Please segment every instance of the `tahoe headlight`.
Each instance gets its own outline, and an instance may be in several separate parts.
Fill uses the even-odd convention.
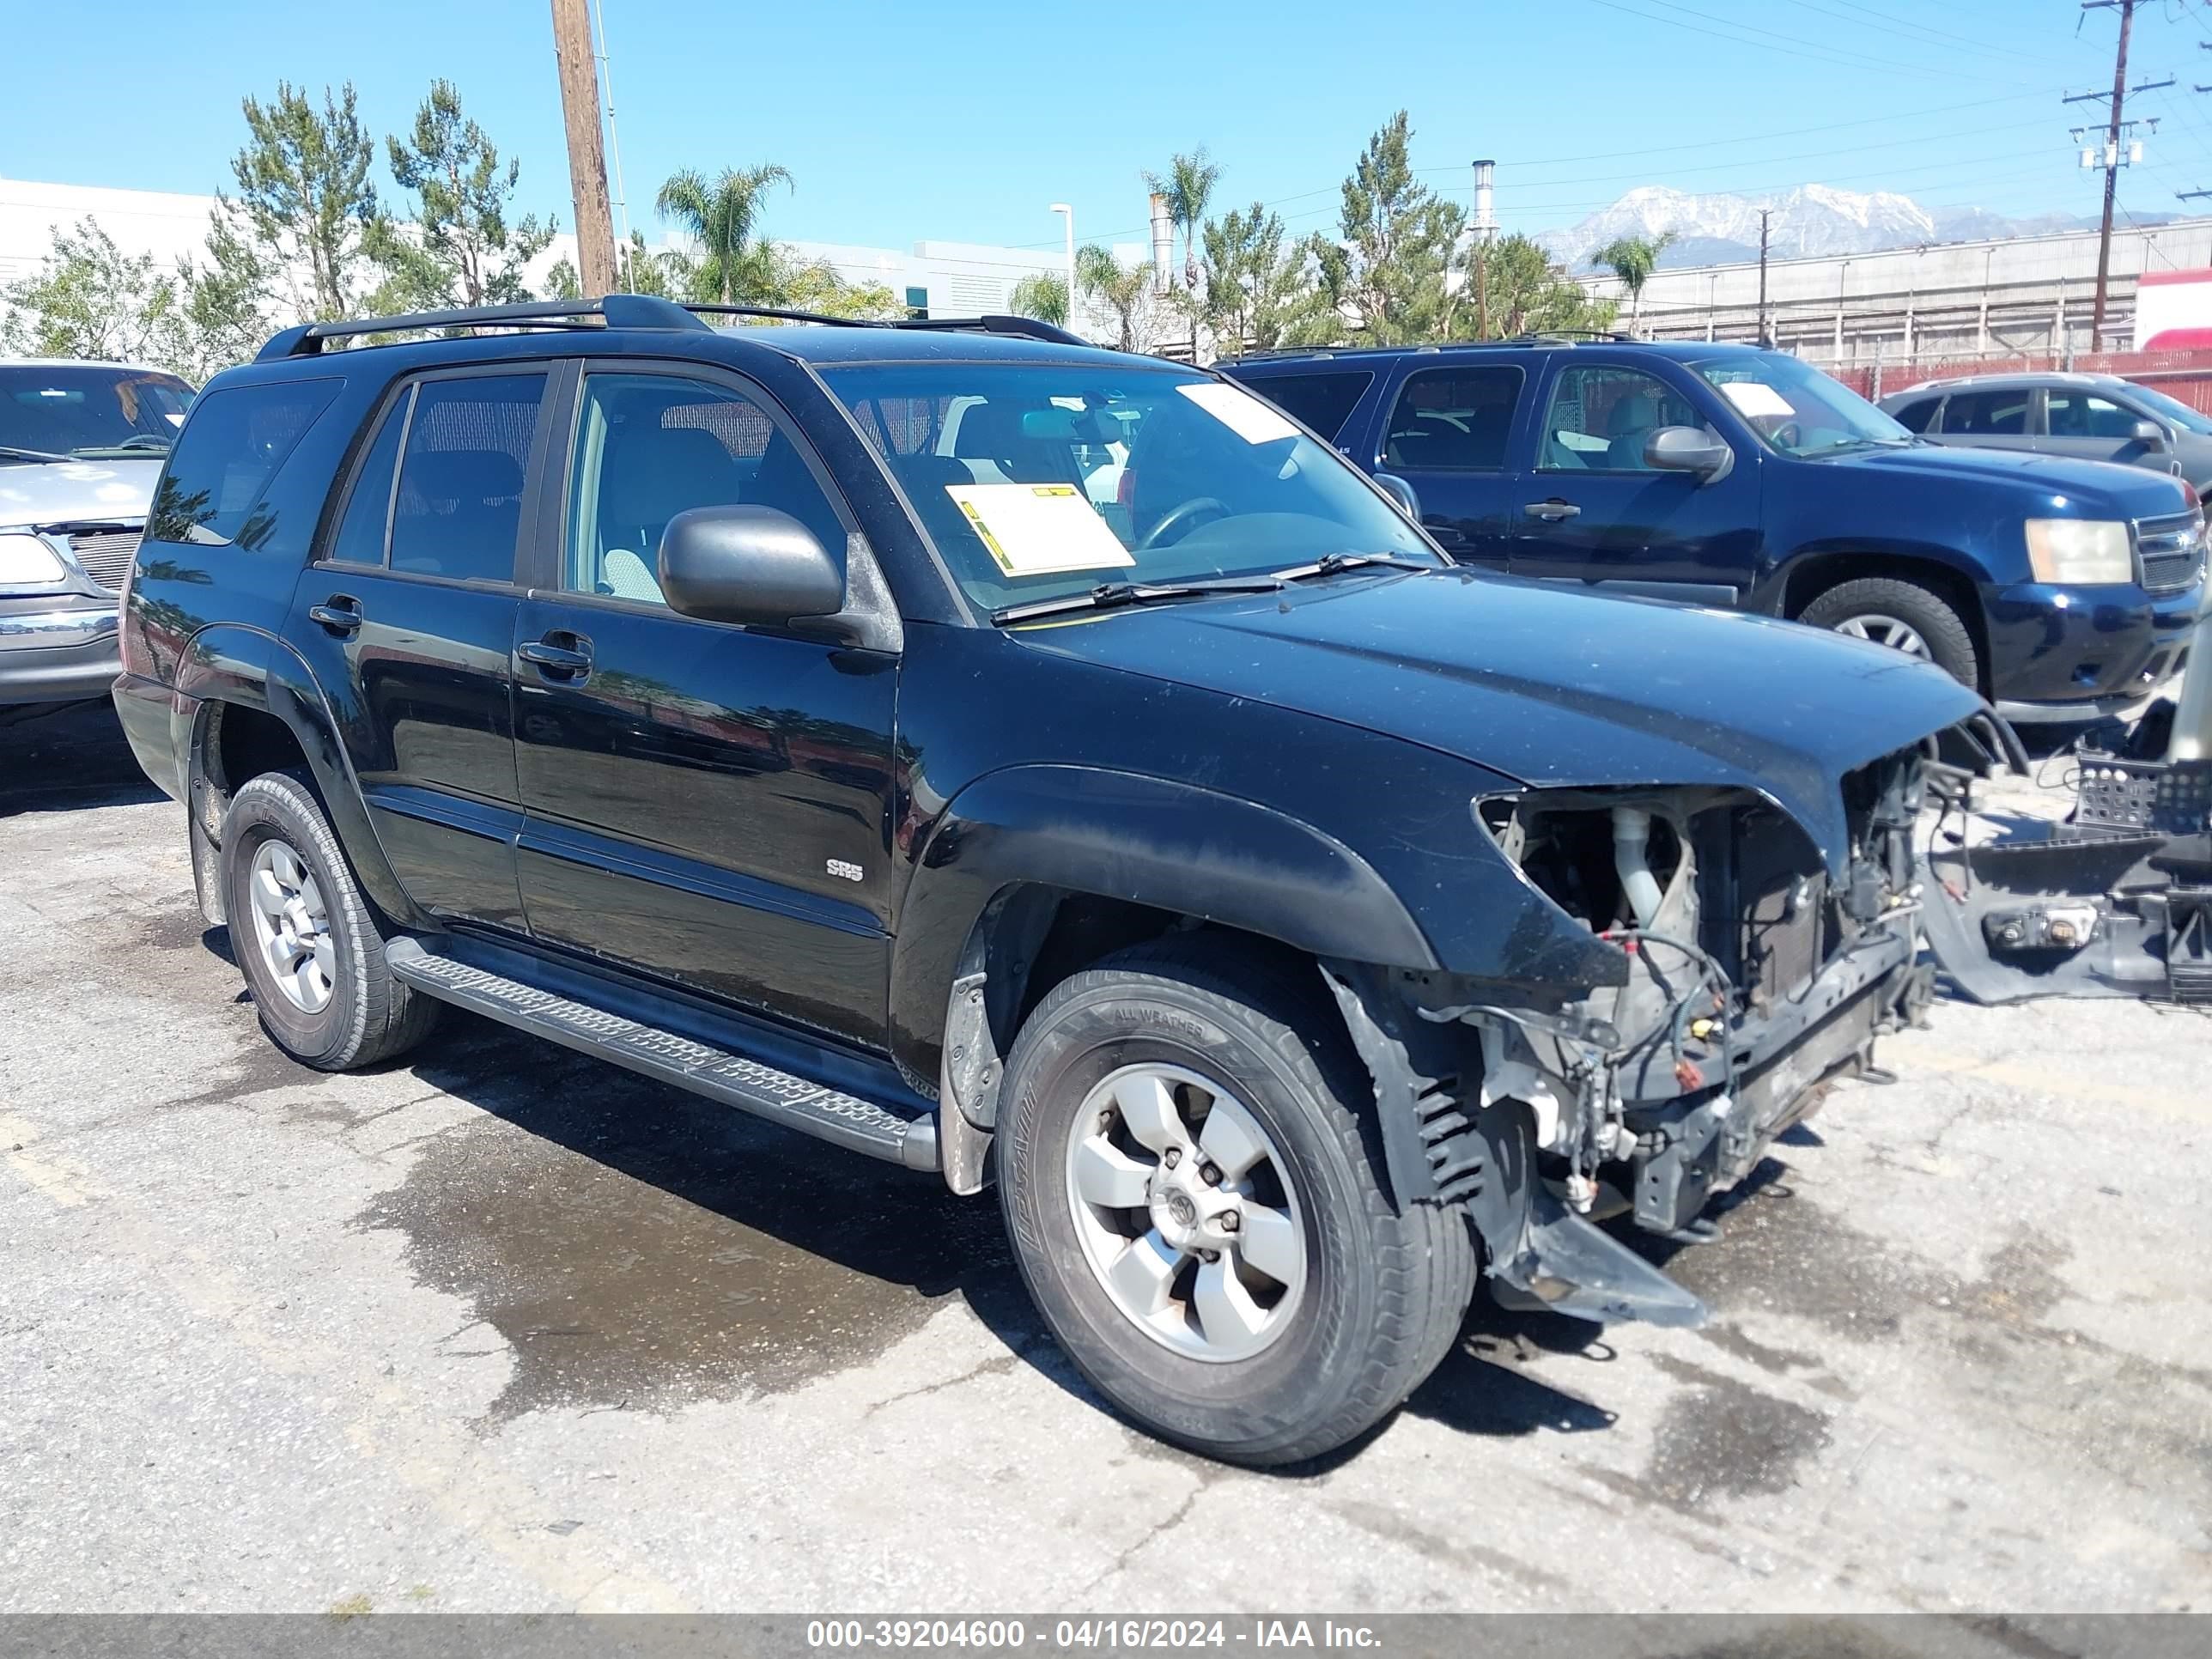
[[[35,535],[22,533],[0,533],[0,588],[49,586],[67,580],[68,570],[45,540]]]
[[[2046,584],[2112,585],[2130,583],[2134,579],[2133,550],[2129,524],[2124,521],[2040,519],[2026,521],[2026,536],[2032,568],[2037,581]]]

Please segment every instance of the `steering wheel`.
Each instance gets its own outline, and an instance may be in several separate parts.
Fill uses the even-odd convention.
[[[1162,544],[1164,533],[1172,526],[1181,524],[1200,514],[1209,511],[1220,517],[1230,516],[1230,509],[1219,499],[1210,496],[1196,496],[1183,501],[1164,514],[1139,540],[1132,550],[1135,552],[1147,551]]]
[[[1771,441],[1777,448],[1793,450],[1802,445],[1803,434],[1800,423],[1793,420],[1781,424],[1770,435]]]

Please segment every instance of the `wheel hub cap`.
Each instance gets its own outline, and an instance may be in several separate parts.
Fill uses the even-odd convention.
[[[1302,1215],[1278,1150],[1252,1113],[1214,1083],[1183,1068],[1147,1063],[1118,1070],[1093,1088],[1074,1121],[1066,1155],[1067,1194],[1086,1261],[1118,1311],[1152,1339],[1188,1358],[1215,1363],[1247,1358],[1275,1341],[1287,1328],[1301,1299],[1308,1269]]]
[[[270,976],[286,999],[303,1012],[318,1013],[330,1003],[334,981],[335,951],[330,933],[325,902],[312,871],[289,845],[271,839],[258,848],[249,871],[250,918],[254,939]]]
[[[1907,655],[1924,660],[1932,660],[1932,653],[1924,638],[1915,627],[1899,618],[1886,615],[1871,613],[1846,618],[1834,625],[1837,632],[1891,647]]]

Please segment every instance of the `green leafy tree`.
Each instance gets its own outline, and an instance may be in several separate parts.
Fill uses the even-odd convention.
[[[515,302],[532,297],[522,278],[525,267],[550,243],[556,226],[532,216],[513,217],[511,203],[519,181],[519,161],[501,164],[499,150],[477,123],[465,115],[453,82],[434,79],[407,137],[388,137],[386,149],[392,177],[415,198],[408,232],[380,234],[375,249],[413,304],[476,306]]]
[[[1200,275],[1196,252],[1198,234],[1222,169],[1212,161],[1203,145],[1192,154],[1174,155],[1166,171],[1144,174],[1148,189],[1164,197],[1171,226],[1183,239],[1185,289],[1194,295],[1199,291]]]
[[[11,353],[145,363],[175,369],[188,366],[181,352],[182,302],[178,279],[158,270],[152,255],[126,256],[94,220],[87,216],[71,233],[56,230],[52,254],[40,271],[0,289],[0,304],[8,309],[0,329],[0,349]]]
[[[1076,264],[1079,292],[1112,316],[1117,349],[1127,352],[1144,351],[1150,345],[1158,315],[1152,288],[1153,274],[1148,264],[1122,267],[1108,247],[1093,243],[1079,249]]]
[[[846,281],[827,261],[802,259],[787,244],[762,243],[758,257],[753,263],[760,304],[860,320],[887,320],[903,314],[890,288],[880,284],[857,284]]]
[[[1641,295],[1665,249],[1675,240],[1674,233],[1669,232],[1652,238],[1626,236],[1616,239],[1591,253],[1591,262],[1611,271],[1630,298],[1632,331],[1640,319]]]
[[[1063,328],[1068,326],[1072,300],[1065,276],[1056,272],[1038,272],[1024,277],[1016,283],[1007,301],[1013,313]]]
[[[1207,282],[1199,313],[1220,351],[1265,350],[1285,345],[1323,320],[1310,252],[1304,241],[1287,244],[1281,218],[1257,203],[1206,223],[1201,233]]]
[[[229,233],[247,245],[264,271],[283,273],[304,265],[307,282],[296,308],[320,320],[355,313],[365,294],[382,279],[376,255],[387,232],[372,175],[375,146],[358,117],[356,92],[349,82],[335,95],[326,88],[319,112],[303,90],[280,82],[275,99],[265,105],[249,96],[242,102],[250,142],[234,155],[232,166],[238,192],[234,204],[219,197],[217,214],[238,213]]]
[[[1367,342],[1383,344],[1407,343],[1438,337],[1449,325],[1451,310],[1443,280],[1465,219],[1464,211],[1418,181],[1409,162],[1410,127],[1402,110],[1373,136],[1342,188],[1340,239],[1333,242],[1317,239],[1310,245],[1318,263],[1322,291],[1332,304],[1354,319],[1352,327]]]
[[[1480,337],[1501,338],[1559,331],[1603,331],[1612,327],[1617,310],[1612,301],[1595,299],[1528,238],[1517,234],[1503,237],[1487,245],[1469,245],[1459,313],[1463,319],[1473,316],[1478,281],[1487,319],[1486,331],[1479,330]]]
[[[202,380],[222,368],[250,360],[275,328],[267,305],[274,278],[243,229],[238,212],[219,206],[211,215],[204,260],[188,259],[180,265],[182,337],[179,349],[188,377]]]
[[[742,169],[726,169],[712,182],[696,170],[687,169],[672,175],[662,186],[656,199],[656,213],[684,229],[700,246],[692,277],[695,296],[702,300],[726,303],[755,302],[768,280],[767,258],[755,233],[767,193],[774,185],[791,185],[791,174],[781,165],[769,164]]]

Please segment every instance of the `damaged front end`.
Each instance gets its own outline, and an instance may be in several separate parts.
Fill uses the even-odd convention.
[[[1518,873],[1547,932],[1569,917],[1603,947],[1596,981],[1571,985],[1330,964],[1328,977],[1376,1082],[1389,1169],[1401,1200],[1464,1204],[1485,1242],[1500,1300],[1591,1318],[1695,1324],[1705,1316],[1699,1302],[1596,1223],[1620,1216],[1664,1240],[1698,1244],[1718,1236],[1706,1206],[1754,1169],[1774,1138],[1813,1112],[1832,1078],[1870,1072],[1876,1036],[1916,1018],[1930,997],[1931,971],[1918,965],[1920,899],[1912,845],[1928,763],[1917,745],[1853,769],[1838,781],[1848,843],[1820,848],[1803,826],[1755,791],[1723,787],[1534,788],[1473,802],[1478,824]]]

